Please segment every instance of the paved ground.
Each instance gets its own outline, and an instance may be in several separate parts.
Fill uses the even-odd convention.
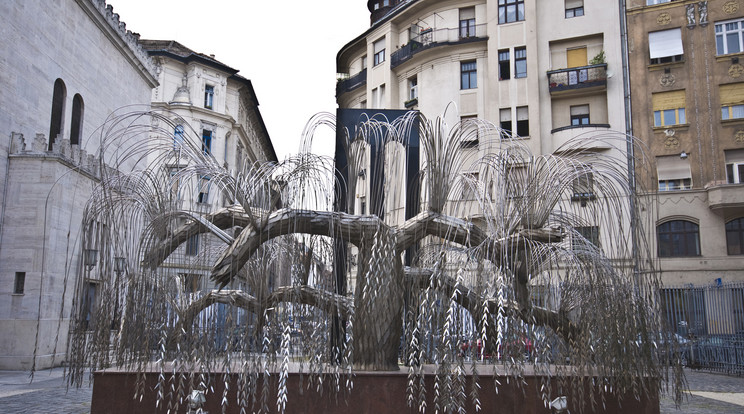
[[[32,383],[27,372],[9,371],[0,371],[0,413],[89,413],[92,388],[88,386],[78,389],[74,388],[66,389],[62,369],[37,372]],[[730,376],[691,370],[685,370],[690,392],[680,409],[675,408],[673,401],[668,398],[663,398],[660,407],[661,413],[690,414],[717,413],[715,414],[744,413],[744,377]]]

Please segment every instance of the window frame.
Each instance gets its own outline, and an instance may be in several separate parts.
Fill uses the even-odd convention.
[[[471,7],[466,7],[459,10],[460,14],[459,21],[459,38],[462,39],[470,38],[476,36],[476,28],[475,7],[473,6]],[[462,17],[463,11],[467,12],[472,11],[473,16],[471,19],[470,17],[464,18]]]
[[[514,79],[527,78],[527,65],[526,46],[522,47],[518,47],[514,48]],[[519,71],[520,64],[524,66],[523,73]]]
[[[661,258],[688,257],[697,257],[701,256],[701,252],[699,224],[689,220],[683,219],[675,219],[666,221],[657,225],[656,231],[657,239],[657,255]],[[675,223],[682,223],[683,228],[676,230],[672,228]],[[662,236],[670,238],[662,242]],[[690,243],[692,241],[693,251],[690,251]],[[679,242],[674,242],[675,237]]]
[[[204,96],[204,108],[212,110],[214,109],[214,99],[215,89],[214,85],[206,84],[205,83]]]
[[[584,7],[583,0],[581,2],[581,6],[569,7],[568,0],[564,1],[565,13],[564,15],[566,19],[571,18],[584,16]]]
[[[373,68],[385,62],[386,58],[385,36],[373,43]],[[380,50],[375,51],[380,44],[381,46]]]
[[[498,18],[499,24],[504,24],[517,22],[525,20],[525,9],[524,0],[498,0]],[[510,20],[509,13],[509,9],[513,10],[513,16]]]
[[[207,155],[211,154],[211,147],[212,141],[214,137],[214,131],[210,129],[204,128],[202,130],[202,152]]]
[[[25,286],[26,272],[15,272],[14,285],[13,295],[21,295],[25,294]]]
[[[513,123],[511,111],[511,106],[506,108],[500,108],[499,113],[499,126],[507,135],[512,136],[513,134]],[[505,114],[508,114],[508,119],[505,119]],[[508,128],[504,127],[508,125]]]
[[[468,61],[461,61],[460,64],[460,81],[461,79],[460,89],[463,90],[477,89],[477,60],[470,60]]]
[[[731,220],[725,223],[725,227],[727,251],[727,255],[744,255],[744,217],[740,217]],[[732,245],[730,241],[732,237],[737,239],[738,245]],[[731,248],[733,247],[738,247],[738,252]],[[732,223],[736,223],[736,226],[732,225]]]
[[[526,137],[530,136],[529,131],[529,106],[518,106],[516,109],[516,135],[520,137]],[[520,113],[526,113],[526,119],[520,119]]]
[[[740,17],[738,18],[715,23],[714,28],[716,48],[716,55],[719,56],[744,52],[744,18]],[[734,52],[728,51],[728,34],[732,34],[734,33],[738,33],[737,39],[739,50]],[[725,25],[735,23],[738,25],[738,29],[728,30]]]
[[[725,166],[727,183],[730,184],[744,184],[744,161],[735,161],[733,162],[726,162]],[[736,171],[739,174],[735,174]]]
[[[511,60],[510,58],[511,54],[509,49],[503,49],[498,51],[499,76],[499,80],[507,80],[511,79]],[[506,76],[504,76],[504,72],[506,72]]]
[[[196,233],[189,236],[185,243],[184,252],[184,256],[197,256],[199,253],[199,233]]]

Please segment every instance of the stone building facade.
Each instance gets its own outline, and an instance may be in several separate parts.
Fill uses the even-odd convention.
[[[629,0],[627,6],[633,133],[645,142],[654,168],[646,185],[658,200],[652,212],[657,229],[648,237],[654,240],[665,285],[707,284],[744,281],[744,185],[744,133],[744,65],[744,6],[744,2],[735,0],[687,1]]]
[[[65,0],[52,2],[32,1],[11,1],[0,4],[3,40],[0,50],[2,94],[0,109],[0,128],[5,139],[0,140],[0,190],[3,194],[0,215],[0,369],[25,369],[46,367],[64,361],[76,270],[81,264],[74,252],[78,245],[83,206],[100,176],[100,161],[96,157],[100,136],[96,130],[113,111],[125,105],[149,104],[152,90],[157,84],[155,67],[145,52],[137,44],[138,36],[128,30],[110,5],[101,0]]]

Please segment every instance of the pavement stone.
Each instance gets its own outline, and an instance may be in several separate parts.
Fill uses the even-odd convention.
[[[0,371],[0,413],[27,413],[31,414],[44,413],[69,413],[73,414],[90,413],[90,404],[92,393],[92,384],[86,382],[81,388],[67,387],[64,376],[64,370],[59,368],[37,372],[31,382],[28,372],[18,371]],[[676,407],[672,399],[666,396],[661,397],[660,414],[705,414],[709,413],[724,414],[744,413],[744,377],[686,369],[685,373],[689,391],[680,407]]]

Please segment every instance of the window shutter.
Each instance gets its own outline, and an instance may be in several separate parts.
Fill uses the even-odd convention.
[[[375,54],[385,49],[385,39],[384,37],[378,40],[379,41],[374,42],[373,49],[374,47],[374,52]]]
[[[681,29],[679,28],[654,32],[649,33],[649,45],[650,59],[668,57],[683,54],[683,47],[681,37]]]
[[[681,158],[677,155],[672,156],[656,157],[658,180],[664,180],[687,179],[691,177],[689,158],[685,159]]]
[[[565,3],[565,8],[567,9],[571,9],[579,7],[582,7],[584,2],[583,0],[566,0]]]
[[[589,109],[589,105],[579,105],[575,106],[571,106],[570,109],[570,115],[574,116],[575,115],[587,115],[590,113]]]
[[[744,83],[736,83],[732,84],[720,85],[719,89],[721,105],[724,106],[739,105],[744,104]]]
[[[652,94],[652,106],[654,111],[663,110],[682,108],[685,108],[685,89],[676,91],[657,93]]]
[[[504,109],[500,109],[500,121],[504,122],[505,121],[511,121],[511,110],[510,108],[506,108]]]
[[[739,149],[735,150],[726,150],[725,153],[725,162],[727,163],[740,162],[744,162],[744,149]]]
[[[568,49],[566,53],[567,59],[567,67],[570,68],[586,66],[587,64],[587,51],[586,47],[581,47],[583,48]]]
[[[473,7],[469,7],[467,8],[463,8],[459,10],[459,12],[460,20],[475,19],[475,8]]]
[[[517,107],[517,120],[519,121],[528,120],[528,107]]]

